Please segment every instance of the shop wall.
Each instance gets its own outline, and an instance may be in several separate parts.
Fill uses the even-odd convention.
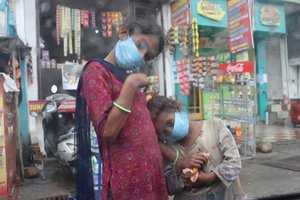
[[[300,58],[299,51],[300,53],[300,46],[298,43],[300,39],[300,25],[299,27],[300,21],[300,12],[297,12],[293,14],[288,16],[287,17],[287,31],[288,35],[287,39],[288,43],[288,55],[289,59],[291,59]],[[299,63],[300,65],[300,62],[298,62]]]
[[[274,3],[270,1],[256,0],[254,7],[254,24],[255,46],[257,65],[257,88],[258,94],[257,99],[259,120],[265,120],[266,116],[267,106],[272,103],[272,98],[274,99],[282,100],[285,96],[289,96],[289,83],[287,55],[287,49],[285,36],[286,32],[286,22],[285,9],[283,4]],[[269,45],[276,47],[276,51],[272,51]],[[279,44],[274,46],[271,40]],[[273,66],[275,70],[272,70]]]
[[[298,66],[289,66],[288,69],[288,76],[289,86],[289,98],[292,99],[296,98],[300,98],[300,78],[299,80],[300,74],[300,67]]]
[[[31,52],[33,69],[33,81],[31,84],[24,82],[26,84],[27,96],[27,100],[38,100],[38,81],[37,76],[38,78],[37,65],[38,46],[37,37],[37,9],[35,0],[19,0],[15,2],[16,14],[15,13],[16,21],[16,26],[18,35],[23,42],[28,44],[32,48]],[[32,143],[33,142],[38,142],[43,145],[43,135],[39,133],[43,132],[41,128],[42,127],[38,128],[36,118],[28,116],[28,122],[23,123],[29,123],[29,130]],[[26,69],[25,72],[26,74]]]
[[[5,37],[15,37],[17,36],[15,24],[15,2],[10,0],[5,0],[7,1],[0,1],[1,10],[0,17],[0,36]]]
[[[291,98],[291,93],[290,89],[291,85],[289,73],[289,67],[290,69],[288,62],[288,52],[287,37],[286,35],[282,35],[282,36],[280,39],[280,51],[282,56],[281,56],[282,74],[282,81],[283,95],[287,97]]]
[[[187,94],[181,95],[180,92],[180,86],[178,78],[177,81],[175,79],[175,87],[174,89],[175,95],[178,101],[179,101],[183,104],[185,109],[189,108],[188,107],[188,100],[189,96]],[[174,61],[180,60],[184,59],[184,56],[181,51],[180,51],[178,46],[176,46],[175,51],[173,53],[173,57]]]
[[[300,12],[296,12],[291,15],[287,16],[287,41],[288,53],[289,65],[288,70],[289,78],[289,90],[290,98],[300,98],[300,56],[299,51],[300,53],[300,47],[299,43],[300,39],[300,25],[299,27],[300,19]]]
[[[25,44],[28,43],[30,47],[32,47],[31,53],[32,57],[33,67],[33,82],[32,84],[28,84],[28,89],[27,87],[28,93],[28,99],[31,100],[37,100],[38,96],[38,91],[37,76],[38,78],[37,69],[37,56],[38,52],[37,31],[37,12],[36,1],[34,0],[20,0],[16,1],[16,19],[17,31],[20,38]]]
[[[28,96],[26,90],[26,85],[27,87],[26,80],[27,82],[26,74],[27,68],[25,62],[25,60],[22,60],[20,64],[21,72],[23,75],[21,79],[21,80],[22,100],[19,105],[19,116],[29,116],[28,107],[28,100],[27,102]],[[31,144],[30,143],[29,124],[29,122],[28,117],[20,117],[20,130],[22,137],[22,142],[27,145]]]
[[[7,25],[8,27],[6,33],[8,37],[11,37],[12,41],[14,40],[21,44],[19,50],[22,52],[19,60],[21,72],[21,92],[19,95],[19,112],[20,116],[28,116],[28,108],[27,93],[26,88],[27,90],[26,64],[24,59],[25,57],[24,52],[25,54],[28,52],[23,51],[25,47],[24,45],[26,42],[26,25],[24,17],[25,15],[25,3],[23,0],[17,1],[13,1],[9,0],[6,9],[9,10],[7,20]],[[29,130],[28,117],[20,117],[19,121],[20,123],[20,133],[22,138],[22,142],[26,145],[29,145],[30,141]],[[14,46],[10,46],[11,49],[15,48]],[[13,51],[8,52],[12,55]]]
[[[267,95],[267,71],[266,54],[265,41],[263,40],[259,40],[261,41],[256,41],[256,50],[255,48],[257,63],[256,69],[257,75],[257,94],[257,99],[258,115],[260,120],[265,120],[268,102]]]
[[[165,48],[165,72],[164,77],[162,72],[164,68],[160,67],[159,70],[159,77],[163,77],[160,80],[160,85],[163,85],[162,81],[165,79],[165,87],[163,87],[167,90],[163,93],[161,92],[162,96],[164,94],[168,97],[174,97],[175,95],[175,90],[173,81],[173,68],[172,70],[173,57],[170,53],[169,49],[167,48]],[[170,4],[166,4],[162,6],[162,8],[163,26],[165,34],[170,28],[171,26],[171,19]],[[162,66],[162,64],[158,65],[161,66]]]

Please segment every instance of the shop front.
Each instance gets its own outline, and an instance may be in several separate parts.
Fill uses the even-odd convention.
[[[37,7],[38,27],[37,33],[39,42],[38,49],[37,70],[38,88],[38,97],[33,99],[29,104],[30,108],[36,106],[36,103],[41,102],[53,94],[53,88],[57,88],[56,93],[68,94],[75,97],[79,75],[86,61],[95,58],[105,58],[118,40],[118,33],[123,22],[132,19],[145,18],[157,21],[160,25],[161,19],[161,5],[165,1],[133,1],[129,0],[123,1],[112,0],[98,1],[90,0],[86,1],[74,0],[40,0]],[[44,147],[42,128],[37,124],[32,125],[31,138],[34,143],[38,143],[43,151]],[[158,69],[158,65],[162,66],[162,61],[154,61],[149,69],[143,71],[149,75],[158,75],[163,69]],[[37,122],[35,118],[30,117],[32,121]]]
[[[197,0],[183,1],[184,0],[171,3],[171,13],[172,27],[168,35],[169,48],[173,54],[173,73],[175,88],[175,97],[184,104],[192,119],[196,120],[217,117],[222,118],[232,130],[241,151],[241,155],[246,159],[255,156],[255,135],[256,109],[256,77],[252,17],[251,13],[253,2],[241,0],[237,1],[205,0]]]
[[[50,149],[53,155],[57,153],[51,148],[61,145],[63,141],[55,142],[51,142],[51,135],[47,137],[52,130],[48,131],[52,127],[45,125],[43,116],[39,113],[47,111],[47,104],[57,96],[62,94],[66,94],[75,97],[78,83],[84,64],[89,60],[96,58],[105,58],[117,42],[121,26],[124,22],[141,18],[145,18],[154,21],[161,22],[161,1],[133,1],[127,0],[123,1],[113,0],[98,1],[94,0],[80,1],[82,0],[40,0],[38,5],[39,11],[39,28],[38,32],[39,50],[37,70],[38,72],[38,99],[29,102],[30,111],[36,115],[37,129],[30,134],[33,142],[43,154],[47,154],[47,150]],[[92,150],[93,172],[95,194],[98,194],[98,184],[101,180],[98,179],[98,163],[97,159],[99,158],[98,144],[95,132],[91,130],[93,138]],[[59,115],[70,114],[75,113],[75,98],[71,100],[63,100],[57,104],[56,110]],[[160,73],[157,66],[159,61],[154,61],[148,69],[142,69],[148,75],[154,77],[153,82],[157,81],[156,75]],[[45,149],[44,137],[48,141],[50,148]],[[34,163],[42,163],[41,158],[37,158]],[[71,129],[66,132],[61,131],[62,134],[66,135],[73,130]],[[57,129],[52,129],[57,132],[61,130]],[[67,109],[62,111],[65,106]]]
[[[283,4],[279,4],[262,1],[255,1],[254,10],[256,11],[254,14],[254,31],[255,51],[257,63],[256,70],[257,68],[257,77],[258,99],[257,98],[258,114],[259,120],[264,121],[266,120],[266,116],[268,104],[272,104],[276,100],[282,101],[285,97],[289,97],[287,81],[287,69],[288,65],[287,60],[287,47],[285,34],[286,34],[285,12],[285,8]]]
[[[58,93],[67,93],[74,96],[80,71],[86,61],[95,58],[104,58],[114,46],[118,39],[118,34],[120,27],[124,21],[141,17],[156,20],[160,20],[159,15],[159,4],[148,1],[109,1],[55,1],[45,0],[39,2],[40,12],[39,20],[40,22],[40,53],[38,66],[39,76],[39,99],[41,100],[52,94],[51,89],[52,85],[58,86]]]

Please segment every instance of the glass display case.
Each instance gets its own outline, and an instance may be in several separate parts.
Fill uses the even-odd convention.
[[[219,98],[220,112],[219,117],[227,121],[230,128],[236,140],[236,142],[239,148],[242,159],[249,159],[254,157],[256,153],[255,131],[256,115],[256,102],[255,104],[256,96],[256,85],[254,73],[254,63],[249,61],[245,62],[240,62],[224,64],[220,64],[220,73],[216,80],[219,84]]]

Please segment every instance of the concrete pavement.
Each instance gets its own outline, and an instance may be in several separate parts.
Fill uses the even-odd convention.
[[[243,161],[243,167],[241,171],[240,177],[242,185],[246,194],[249,199],[254,198],[269,197],[275,195],[279,195],[291,193],[300,193],[300,172],[298,171],[289,170],[265,165],[263,163],[278,159],[281,159],[295,156],[300,154],[300,139],[296,139],[292,140],[275,142],[273,144],[273,149],[271,153],[263,153],[257,152],[256,157],[250,160]]]
[[[254,158],[250,160],[243,160],[243,167],[241,171],[240,177],[243,188],[249,199],[255,199],[261,197],[269,197],[275,194],[282,194],[300,192],[300,172],[264,165],[264,162],[300,155],[300,129],[295,129],[291,127],[283,127],[273,126],[257,125],[256,132],[257,141],[268,141],[272,142],[273,146],[272,152],[267,154],[258,152]],[[46,171],[49,178],[51,178],[49,182],[42,182],[39,178],[33,179],[26,179],[24,183],[19,187],[18,194],[19,200],[34,200],[61,195],[66,195],[74,192],[74,180],[71,174],[61,169],[57,171],[59,169],[59,165],[52,160],[46,167]]]

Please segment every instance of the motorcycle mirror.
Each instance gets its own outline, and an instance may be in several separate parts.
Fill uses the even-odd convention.
[[[51,91],[53,94],[57,93],[58,89],[56,85],[52,85],[51,90]]]
[[[33,111],[29,113],[31,114],[30,115],[34,117],[37,117],[38,115],[38,113]]]
[[[46,113],[55,112],[57,109],[57,103],[56,102],[52,100],[52,101],[48,103],[45,105],[45,109]]]

